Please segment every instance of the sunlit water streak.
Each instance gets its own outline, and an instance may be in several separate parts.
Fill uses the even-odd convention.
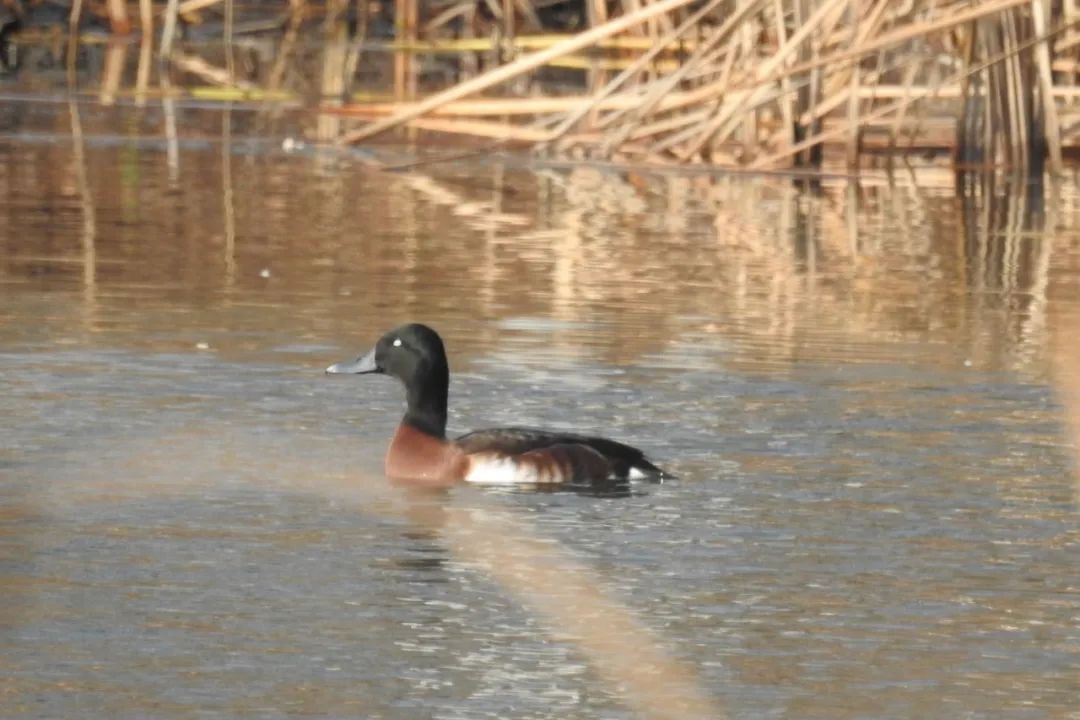
[[[84,147],[89,193],[79,193],[70,142],[0,145],[0,304],[3,684],[4,716],[255,716],[499,718],[628,718],[633,691],[610,681],[603,656],[529,589],[500,551],[550,547],[556,567],[585,568],[596,592],[650,631],[640,650],[668,658],[732,717],[1068,717],[1080,687],[1080,587],[1075,574],[1077,497],[1058,404],[1047,381],[1052,349],[1071,338],[1080,275],[1074,186],[1035,216],[922,188],[801,188],[783,180],[626,176],[588,169],[532,173],[519,160],[433,167],[421,173],[386,175],[312,156],[250,154],[234,158],[226,178],[218,138],[209,147],[181,146],[177,179],[152,143]],[[457,431],[508,423],[602,431],[641,446],[680,479],[617,498],[462,490],[443,498],[414,499],[380,477],[381,455],[401,411],[402,390],[386,378],[326,378],[321,368],[370,344],[386,327],[409,318],[438,325],[452,350],[451,427]],[[500,529],[506,512],[521,522],[502,548],[469,528]],[[226,242],[223,183],[233,183],[235,243]],[[212,136],[220,118],[191,110],[191,129]],[[88,138],[113,120],[87,112],[81,126]],[[92,248],[86,237],[87,197],[94,203]]]

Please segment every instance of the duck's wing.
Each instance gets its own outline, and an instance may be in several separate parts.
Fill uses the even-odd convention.
[[[517,427],[477,430],[455,439],[455,444],[467,454],[496,454],[505,456],[530,455],[540,455],[548,451],[561,454],[574,453],[574,448],[588,449],[588,456],[599,455],[609,464],[611,474],[618,479],[646,479],[657,481],[667,477],[665,473],[646,459],[643,450],[605,438],[564,432]]]

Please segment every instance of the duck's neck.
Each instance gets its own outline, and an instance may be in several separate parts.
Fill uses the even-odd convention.
[[[422,383],[410,383],[407,387],[407,410],[403,422],[424,433],[440,439],[445,438],[447,415],[448,378],[432,378],[432,382]]]

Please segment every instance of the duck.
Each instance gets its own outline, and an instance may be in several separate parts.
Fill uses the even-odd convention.
[[[649,461],[642,450],[604,437],[560,431],[552,431],[521,427],[506,427],[477,430],[450,440],[446,433],[449,381],[449,368],[444,344],[438,333],[426,324],[410,323],[386,332],[368,352],[326,368],[326,374],[384,374],[399,379],[406,389],[406,410],[385,455],[385,472],[389,479],[443,487],[458,484],[570,487],[620,486],[635,480],[661,482],[671,476]]]

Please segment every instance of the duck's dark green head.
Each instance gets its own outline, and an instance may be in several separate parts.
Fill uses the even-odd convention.
[[[399,378],[407,389],[408,409],[405,420],[440,438],[445,431],[448,384],[448,366],[443,342],[434,330],[424,324],[407,324],[384,334],[372,349],[355,359],[334,364],[326,369],[327,374],[384,374]]]

